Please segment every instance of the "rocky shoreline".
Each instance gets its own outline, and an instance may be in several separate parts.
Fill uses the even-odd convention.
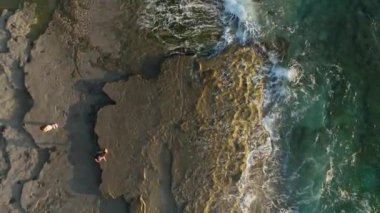
[[[181,55],[172,55],[142,32],[134,24],[138,17],[129,11],[140,10],[140,4],[123,5],[115,2],[70,0],[64,3],[54,14],[45,32],[32,42],[28,36],[32,25],[37,22],[34,4],[25,4],[23,8],[14,13],[4,12],[2,16],[0,39],[0,79],[2,83],[1,110],[0,170],[1,184],[0,207],[8,212],[107,212],[186,212],[231,209],[239,202],[220,199],[241,188],[237,186],[245,168],[250,145],[246,142],[252,138],[266,138],[259,123],[260,114],[262,79],[253,86],[250,79],[256,74],[266,59],[253,48],[232,47],[218,57],[210,59]],[[106,162],[97,165],[92,158],[100,148],[108,148],[110,152]],[[39,125],[56,121],[60,127],[57,131],[43,133],[38,129]],[[252,124],[241,123],[240,119],[253,119]],[[225,70],[231,70],[232,75],[226,75]],[[226,144],[219,141],[228,140]],[[250,131],[255,127],[257,132]]]
[[[4,85],[10,85],[4,88],[2,118],[3,124],[2,139],[2,163],[4,170],[1,185],[2,190],[1,205],[8,212],[42,212],[54,210],[65,212],[79,211],[84,212],[94,212],[111,210],[115,212],[126,212],[127,206],[124,200],[109,201],[99,197],[100,170],[93,160],[93,155],[97,150],[96,137],[93,132],[96,116],[97,108],[107,103],[107,97],[102,93],[101,89],[104,82],[120,77],[116,75],[110,76],[99,68],[94,70],[90,65],[96,58],[96,54],[78,52],[78,33],[72,28],[70,32],[66,29],[74,26],[71,19],[61,13],[56,12],[45,33],[34,42],[28,39],[31,25],[36,23],[35,4],[25,4],[23,9],[12,14],[5,11],[2,17],[7,38],[2,46],[7,47],[1,55]],[[50,122],[57,122],[62,128],[51,133],[43,134],[39,131],[38,126]],[[79,5],[72,3],[70,11],[75,11],[74,7]],[[100,4],[93,7],[99,8]]]

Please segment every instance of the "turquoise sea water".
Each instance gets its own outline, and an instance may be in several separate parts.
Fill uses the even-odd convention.
[[[282,175],[287,208],[302,212],[380,212],[380,92],[380,42],[380,1],[308,0],[304,1],[288,0],[284,1],[272,0],[262,2],[258,11],[264,39],[269,43],[281,40],[286,42],[283,66],[291,66],[295,61],[302,66],[302,77],[299,83],[291,88],[293,96],[289,102],[282,104],[286,109],[283,114],[284,121],[279,125],[280,136],[279,145],[284,151],[283,158]]]

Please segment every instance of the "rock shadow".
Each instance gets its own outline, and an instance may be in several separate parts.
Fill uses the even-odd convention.
[[[117,213],[128,213],[130,208],[130,207],[129,203],[125,201],[123,197],[118,197],[120,198],[110,199],[103,199],[101,200],[99,209],[100,213],[110,213],[108,212]]]
[[[73,177],[70,183],[71,189],[75,192],[83,194],[90,194],[100,196],[100,202],[99,211],[106,213],[106,212],[125,213],[129,212],[130,204],[122,197],[114,199],[106,199],[102,197],[99,190],[99,186],[101,182],[101,170],[99,166],[94,160],[95,154],[100,150],[97,142],[98,138],[95,132],[95,128],[97,117],[97,113],[103,106],[115,104],[115,102],[109,98],[103,90],[104,83],[120,80],[127,80],[128,76],[111,75],[100,80],[80,80],[76,82],[74,86],[76,90],[84,94],[86,98],[78,103],[70,107],[68,119],[65,128],[69,133],[69,138],[71,142],[71,146],[69,152],[69,160],[73,167]]]
[[[100,108],[113,103],[102,90],[105,82],[101,80],[95,80],[89,81],[83,80],[79,80],[74,86],[76,90],[86,95],[86,98],[70,107],[67,121],[64,128],[69,132],[68,136],[71,143],[69,154],[69,160],[73,167],[73,177],[70,184],[73,191],[83,194],[90,194],[99,195],[99,191],[98,187],[101,182],[101,170],[94,160],[94,155],[99,149],[97,142],[97,137],[94,131],[97,117],[97,113]]]
[[[141,66],[141,76],[146,79],[153,79],[158,77],[161,71],[161,65],[164,60],[165,60],[166,56],[164,55],[159,55],[157,56],[146,56]]]

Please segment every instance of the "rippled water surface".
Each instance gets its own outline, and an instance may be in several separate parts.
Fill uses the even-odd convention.
[[[380,3],[373,1],[267,1],[262,3],[260,17],[265,39],[275,47],[286,47],[283,64],[287,67],[296,61],[302,66],[302,78],[296,87],[292,88],[293,102],[283,105],[288,109],[281,115],[290,119],[280,124],[280,146],[285,150],[282,174],[288,208],[302,212],[332,212],[336,211],[357,212],[377,212],[380,207],[380,168],[378,163],[380,158],[380,150],[378,125],[380,112],[378,106],[380,97],[376,94],[380,88],[377,82],[380,71],[378,56],[380,52],[379,43],[380,33],[378,28],[380,18],[377,12],[380,8]]]

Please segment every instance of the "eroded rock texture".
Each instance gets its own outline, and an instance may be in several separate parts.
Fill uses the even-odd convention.
[[[252,147],[266,146],[267,135],[261,125],[262,79],[258,78],[258,73],[264,61],[264,57],[256,52],[256,48],[243,48],[235,47],[212,59],[197,59],[185,56],[172,57],[164,61],[161,67],[161,72],[157,79],[148,80],[133,76],[126,81],[121,81],[105,85],[104,90],[116,104],[102,108],[98,114],[96,129],[101,147],[111,150],[106,162],[102,163],[102,177],[101,192],[111,197],[117,197],[121,195],[135,203],[135,209],[143,209],[149,212],[175,212],[179,210],[187,212],[210,211],[214,210],[221,211],[236,209],[240,198],[231,196],[239,190],[243,194],[252,190],[245,185],[246,178],[260,180],[262,174],[246,177],[254,169],[259,169],[260,165],[247,169],[247,163]],[[264,157],[254,153],[254,160]]]
[[[227,199],[234,191],[246,189],[240,183],[244,176],[248,153],[253,145],[265,147],[266,143],[250,144],[251,139],[260,140],[266,137],[259,123],[261,99],[262,79],[254,79],[264,59],[254,48],[230,48],[226,53],[212,59],[198,59],[188,56],[168,56],[165,48],[148,38],[149,34],[137,26],[138,13],[146,9],[142,3],[119,4],[115,1],[87,0],[71,0],[62,2],[61,8],[55,12],[45,32],[35,41],[29,40],[30,26],[37,21],[33,4],[26,4],[23,9],[13,13],[4,12],[0,21],[0,102],[2,109],[0,113],[0,191],[0,208],[6,212],[125,212],[128,207],[125,200],[131,203],[129,210],[133,212],[194,212],[233,209],[237,199],[231,201]],[[92,158],[99,148],[108,148],[110,152],[106,162],[101,163],[102,172]],[[61,128],[44,134],[39,129],[39,125],[56,121]],[[219,34],[216,23],[211,26],[212,36],[210,43],[215,43]],[[260,170],[260,164],[253,169]],[[99,137],[98,145],[96,133]]]

